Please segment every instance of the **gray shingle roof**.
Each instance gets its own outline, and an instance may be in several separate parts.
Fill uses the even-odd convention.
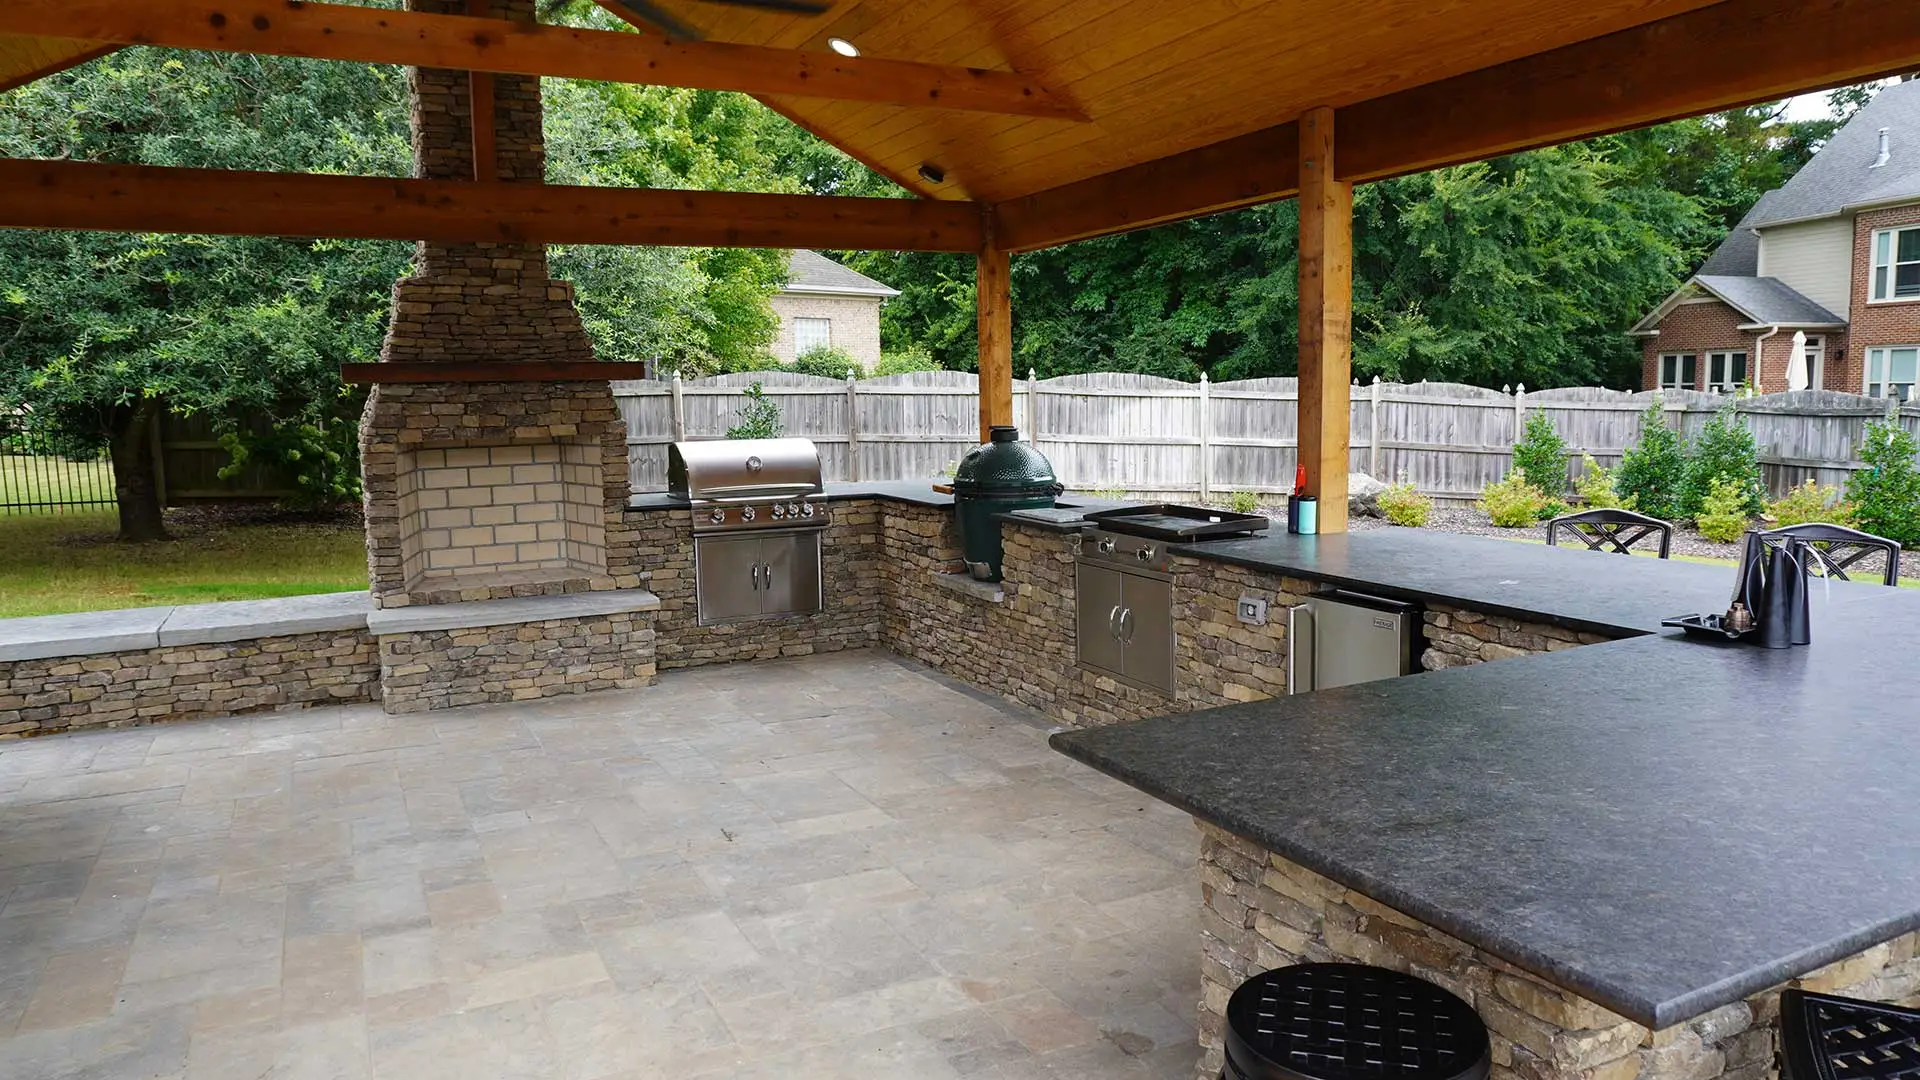
[[[1768,277],[1697,275],[1694,281],[1748,317],[1751,322],[1768,325],[1799,326],[1844,326],[1846,321],[1776,278]]]
[[[783,291],[802,292],[814,291],[854,295],[867,295],[885,298],[899,295],[899,291],[829,259],[811,250],[793,250],[790,256],[788,281]]]
[[[1765,202],[1764,216],[1747,224],[1756,226],[1828,216],[1847,208],[1910,196],[1920,199],[1920,79],[1883,87],[1815,156]],[[1878,129],[1889,128],[1891,156],[1886,166],[1871,168],[1878,155]]]
[[[1739,223],[1729,233],[1718,248],[1703,262],[1696,272],[1700,274],[1750,277],[1757,274],[1759,243],[1758,235],[1752,231],[1753,223],[1764,215],[1773,197],[1778,193],[1777,189],[1762,194]]]

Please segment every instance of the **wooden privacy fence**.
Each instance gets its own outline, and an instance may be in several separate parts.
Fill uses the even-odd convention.
[[[1195,384],[1136,374],[1100,373],[1016,381],[1014,406],[1024,436],[1050,457],[1063,481],[1075,489],[1197,494],[1206,499],[1238,490],[1270,495],[1290,489],[1298,454],[1297,379],[1274,378]],[[816,441],[828,480],[922,479],[943,476],[978,439],[977,381],[972,373],[939,371],[840,381],[788,372],[741,373],[690,380],[615,382],[614,393],[628,428],[630,477],[637,492],[664,489],[666,445],[674,440],[724,437],[755,382],[780,409],[786,432]],[[1390,481],[1404,478],[1435,498],[1468,502],[1511,469],[1511,446],[1529,411],[1543,410],[1578,458],[1583,451],[1612,466],[1638,438],[1641,420],[1654,395],[1593,388],[1509,392],[1449,383],[1394,384],[1378,382],[1352,389],[1350,468]],[[1768,483],[1777,493],[1810,477],[1824,484],[1840,484],[1859,464],[1856,451],[1867,421],[1886,415],[1883,401],[1828,390],[1740,398],[1735,404],[1754,431]],[[1668,421],[1692,440],[1728,398],[1706,392],[1672,391],[1662,396]],[[1900,415],[1908,430],[1920,429],[1920,405],[1907,404]]]

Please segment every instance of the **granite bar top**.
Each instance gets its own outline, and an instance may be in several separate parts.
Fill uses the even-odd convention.
[[[1667,632],[1559,652],[1053,736],[1055,749],[1647,1026],[1666,1028],[1920,927],[1920,718],[1901,672],[1920,647],[1920,592],[1877,587],[1825,592],[1815,584],[1813,645],[1784,651],[1702,642]],[[1512,601],[1530,611],[1563,603],[1596,617],[1580,590],[1602,591],[1643,562],[1674,580],[1675,611],[1692,607],[1693,575],[1680,564],[1582,553],[1564,585],[1530,580],[1545,596]],[[1640,614],[1605,615],[1619,625],[1645,625]]]
[[[1415,602],[1438,602],[1586,631],[1619,636],[1656,632],[1662,619],[1687,613],[1724,611],[1730,602],[1734,574],[1731,566],[1590,552],[1582,546],[1564,547],[1412,529],[1392,528],[1356,533],[1311,536],[1275,531],[1261,537],[1175,545],[1173,553],[1323,582],[1336,587]],[[1835,583],[1850,592],[1879,586]],[[1536,530],[1515,534],[1540,536]]]

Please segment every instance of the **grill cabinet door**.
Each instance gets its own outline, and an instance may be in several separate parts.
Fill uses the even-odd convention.
[[[763,597],[758,568],[762,560],[762,540],[758,535],[699,537],[695,539],[696,581],[699,623],[704,625],[757,617],[761,614]]]
[[[1174,685],[1174,637],[1172,623],[1172,587],[1170,582],[1136,575],[1125,575],[1123,581],[1121,627],[1124,645],[1124,674],[1133,681],[1172,694]]]
[[[1076,567],[1076,634],[1079,663],[1117,675],[1123,674],[1123,648],[1117,635],[1118,611],[1122,606],[1122,574],[1110,568],[1082,563]]]
[[[820,534],[816,531],[808,531],[766,535],[761,538],[761,558],[763,565],[760,613],[768,615],[813,613],[823,609],[820,564]]]

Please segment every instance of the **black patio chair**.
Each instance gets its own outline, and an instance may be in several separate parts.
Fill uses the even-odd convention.
[[[1553,518],[1547,524],[1546,541],[1549,546],[1558,546],[1558,535],[1562,530],[1585,543],[1589,550],[1630,555],[1633,547],[1650,536],[1658,536],[1658,558],[1669,559],[1673,527],[1665,521],[1629,510],[1608,508],[1584,511]]]
[[[1781,995],[1782,1080],[1909,1080],[1920,1075],[1920,1011],[1859,1000],[1787,988]]]
[[[1885,553],[1886,559],[1883,583],[1888,586],[1897,585],[1901,545],[1896,541],[1843,526],[1827,523],[1806,523],[1766,531],[1761,534],[1763,541],[1777,545],[1790,540],[1802,540],[1819,553],[1827,574],[1842,580],[1851,580],[1846,571],[1861,560],[1877,552]]]

